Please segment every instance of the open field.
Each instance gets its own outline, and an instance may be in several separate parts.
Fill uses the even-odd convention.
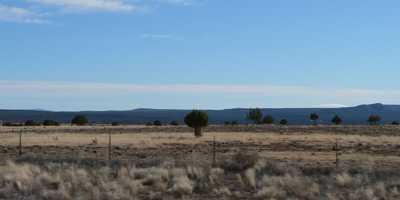
[[[203,137],[195,139],[193,130],[185,126],[174,127],[168,126],[156,127],[134,126],[87,126],[83,127],[71,126],[49,127],[0,127],[1,182],[4,188],[0,190],[0,198],[33,199],[116,199],[175,199],[179,198],[196,199],[214,199],[218,198],[235,199],[399,199],[400,173],[396,171],[400,163],[400,128],[396,126],[259,126],[250,125],[227,126],[207,126]],[[336,171],[334,144],[338,140],[339,167]],[[19,135],[22,131],[22,157],[18,157]],[[216,166],[212,167],[213,163],[214,135],[216,139]],[[109,163],[109,134],[112,134],[111,161]],[[97,145],[92,141],[97,137]],[[100,173],[102,181],[97,180]],[[32,188],[35,183],[38,188]]]

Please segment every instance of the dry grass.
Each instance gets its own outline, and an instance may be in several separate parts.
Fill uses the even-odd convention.
[[[265,130],[276,130],[268,132],[206,132],[204,137],[195,138],[192,132],[158,132],[159,128],[135,127],[77,127],[63,126],[59,127],[47,127],[47,132],[41,133],[43,127],[27,128],[23,135],[23,146],[40,145],[36,148],[26,148],[27,154],[21,158],[14,158],[19,137],[17,129],[0,127],[0,154],[9,156],[0,158],[0,198],[11,199],[221,199],[311,199],[400,199],[399,183],[400,174],[397,170],[397,165],[400,161],[397,151],[400,138],[391,134],[370,136],[318,131],[316,127],[308,126],[279,127],[275,126],[265,127]],[[340,156],[339,172],[333,164],[335,153],[332,149],[335,139],[339,139]],[[108,147],[108,133],[112,133],[113,152],[116,157],[108,164],[108,150],[94,147]],[[217,135],[217,166],[211,167],[213,135]],[[327,130],[341,129],[342,133],[355,129],[368,130],[357,126],[326,126]],[[144,133],[128,132],[139,128],[148,130]],[[61,157],[49,151],[67,151]],[[374,131],[380,130],[384,131],[392,127],[374,127]],[[71,147],[58,149],[47,147],[50,145]],[[239,126],[240,131],[246,127]],[[218,126],[211,129],[219,130]],[[93,144],[95,137],[98,142]]]
[[[28,159],[22,158],[13,160],[0,161],[0,183],[4,187],[0,188],[0,196],[8,199],[12,198],[25,199],[116,199],[214,199],[226,197],[234,197],[238,199],[248,199],[252,197],[258,199],[398,199],[400,194],[398,190],[400,173],[392,169],[374,165],[370,167],[356,167],[365,164],[361,162],[353,166],[347,166],[336,172],[335,167],[331,165],[319,165],[315,166],[296,163],[271,163],[264,160],[256,162],[254,166],[246,170],[242,170],[237,173],[226,172],[220,168],[211,168],[207,165],[199,166],[188,165],[179,167],[176,162],[164,161],[157,165],[141,168],[128,161],[118,161],[118,164],[101,164],[102,160],[94,160],[90,166],[84,163],[85,159],[75,161],[67,160],[56,162],[43,162],[43,164],[30,164]],[[242,184],[241,174],[245,175],[248,184]]]

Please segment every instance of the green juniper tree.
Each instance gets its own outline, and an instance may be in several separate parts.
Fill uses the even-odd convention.
[[[314,113],[310,115],[310,119],[314,122],[314,125],[316,125],[316,120],[320,117],[315,113]]]
[[[267,115],[267,116],[263,118],[263,123],[268,124],[272,124],[274,122],[274,118],[270,115]]]
[[[81,126],[89,123],[87,119],[84,115],[76,115],[74,119],[71,121],[71,125],[75,124],[79,126]]]
[[[209,118],[209,117],[206,112],[201,111],[194,109],[189,113],[188,113],[184,119],[185,124],[186,124],[190,127],[194,128],[196,138],[197,137],[199,137],[203,135],[202,131],[202,127],[204,127],[208,126]]]
[[[256,123],[254,124],[258,124],[261,120],[262,118],[262,114],[260,109],[259,108],[255,108],[255,109],[250,108],[246,118],[248,120],[252,120]]]
[[[281,125],[285,125],[289,122],[285,119],[282,119],[280,122]]]
[[[332,118],[331,122],[336,124],[337,125],[341,123],[342,122],[341,118],[337,115],[335,115],[333,119]]]

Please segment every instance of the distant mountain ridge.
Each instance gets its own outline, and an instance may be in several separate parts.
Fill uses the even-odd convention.
[[[86,116],[91,124],[110,124],[114,121],[118,121],[121,124],[145,124],[159,119],[163,124],[168,124],[173,120],[177,120],[180,124],[184,124],[183,119],[191,110],[168,109],[158,109],[140,108],[138,109],[122,111],[92,111],[70,112],[63,112],[36,110],[0,110],[0,121],[18,123],[31,119],[38,122],[42,122],[46,119],[56,120],[62,123],[70,123],[76,114],[82,114]],[[299,125],[312,124],[310,117],[311,112],[319,115],[318,124],[332,124],[331,119],[336,115],[342,118],[342,124],[352,124],[356,125],[363,124],[367,124],[368,117],[371,115],[379,115],[382,120],[378,124],[389,124],[393,121],[400,121],[400,105],[384,105],[376,102],[376,104],[362,105],[353,107],[333,108],[260,108],[264,116],[271,115],[275,118],[274,124],[279,124],[280,119],[287,119],[290,125]],[[236,120],[241,124],[249,124],[253,122],[245,119],[250,108],[234,108],[236,109],[212,110],[204,110],[210,117],[210,124],[222,124],[226,121],[231,121]]]

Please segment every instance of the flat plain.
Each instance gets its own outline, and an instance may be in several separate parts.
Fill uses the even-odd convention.
[[[315,126],[245,125],[212,125],[204,128],[204,136],[196,138],[192,129],[185,126],[141,126],[137,125],[119,126],[98,125],[94,126],[75,126],[64,125],[57,127],[45,126],[29,127],[0,127],[1,182],[4,187],[0,191],[0,198],[11,199],[159,199],[292,199],[399,199],[400,174],[397,170],[400,163],[400,127],[388,125],[371,126],[363,125],[319,125]],[[22,139],[22,154],[19,158],[19,139],[21,133]],[[215,138],[215,161],[214,158],[214,136]],[[111,135],[111,149],[108,143]],[[336,166],[336,153],[339,160]]]

